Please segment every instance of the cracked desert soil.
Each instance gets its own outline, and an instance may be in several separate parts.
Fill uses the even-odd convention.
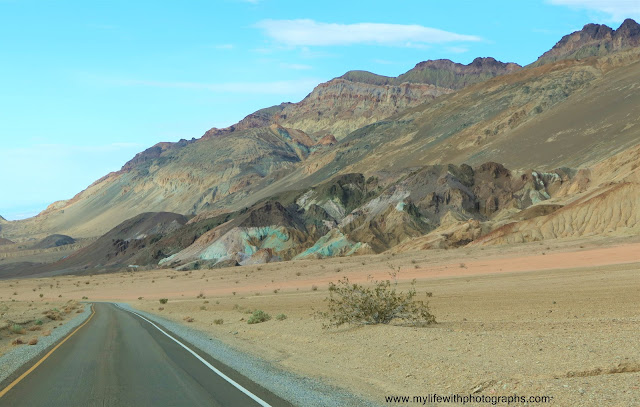
[[[13,299],[20,303],[87,298],[98,301],[126,301],[133,306],[203,330],[238,349],[261,357],[281,368],[317,378],[384,404],[384,395],[468,394],[503,395],[552,395],[554,406],[640,406],[640,243],[634,238],[538,242],[518,245],[315,260],[187,272],[169,270],[0,282],[0,301],[11,308]],[[405,290],[416,277],[418,293],[433,292],[430,304],[439,324],[423,328],[395,326],[365,326],[323,330],[313,311],[326,308],[327,284],[346,275],[353,281],[367,282],[367,278],[389,279],[390,265],[400,268],[398,288]],[[248,312],[259,308],[273,315],[285,313],[287,320],[247,325]],[[162,306],[157,299],[168,298],[168,303]],[[214,323],[216,318],[225,320],[221,326]],[[183,322],[187,316],[194,322]]]

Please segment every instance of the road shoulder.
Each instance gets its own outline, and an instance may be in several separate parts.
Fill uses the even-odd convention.
[[[163,328],[199,351],[205,353],[250,380],[261,385],[267,390],[295,405],[331,407],[338,407],[348,405],[368,406],[373,407],[378,406],[370,401],[349,393],[345,391],[321,382],[316,379],[307,378],[278,368],[264,360],[237,350],[206,333],[153,314],[136,309],[125,303],[116,304],[126,310],[133,311],[158,324]]]
[[[27,370],[42,357],[78,327],[88,319],[91,314],[91,304],[84,304],[84,309],[82,313],[78,313],[71,319],[51,332],[51,336],[41,337],[36,345],[24,345],[13,349],[0,357],[0,366],[3,366],[0,370],[0,391],[10,384],[14,380]]]

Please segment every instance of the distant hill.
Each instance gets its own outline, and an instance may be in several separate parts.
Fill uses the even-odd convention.
[[[62,246],[75,243],[75,239],[69,236],[58,234],[53,234],[55,235],[50,235],[35,244],[30,248],[35,249],[44,249]]]

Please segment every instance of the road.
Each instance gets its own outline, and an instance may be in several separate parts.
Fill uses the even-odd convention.
[[[244,393],[183,347],[144,319],[110,304],[98,303],[93,305],[95,313],[91,319],[31,372],[0,398],[0,406],[50,407],[93,406],[119,407],[130,406],[142,407],[177,406],[237,407],[269,406],[292,406],[216,361],[187,345],[208,363],[221,371],[250,395]]]

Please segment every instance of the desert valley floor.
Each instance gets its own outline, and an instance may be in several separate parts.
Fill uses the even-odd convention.
[[[69,300],[126,302],[138,309],[154,313],[206,332],[238,349],[260,357],[280,368],[317,378],[382,404],[386,395],[424,395],[428,394],[551,395],[558,406],[632,406],[640,400],[640,302],[640,238],[602,238],[539,242],[509,246],[466,248],[278,263],[222,269],[181,272],[170,270],[0,281],[0,311],[3,321],[22,321],[26,326],[54,306],[62,309]],[[351,281],[366,283],[368,279],[391,279],[392,266],[401,268],[397,276],[399,290],[408,290],[411,279],[417,279],[418,296],[428,301],[439,323],[423,328],[386,325],[324,329],[315,312],[325,309],[328,283],[348,275]],[[248,310],[261,309],[274,316],[283,312],[288,318],[248,326]],[[8,351],[15,337],[4,323],[0,352]],[[49,328],[27,333],[24,338],[36,337]],[[169,299],[161,306],[159,298]]]

